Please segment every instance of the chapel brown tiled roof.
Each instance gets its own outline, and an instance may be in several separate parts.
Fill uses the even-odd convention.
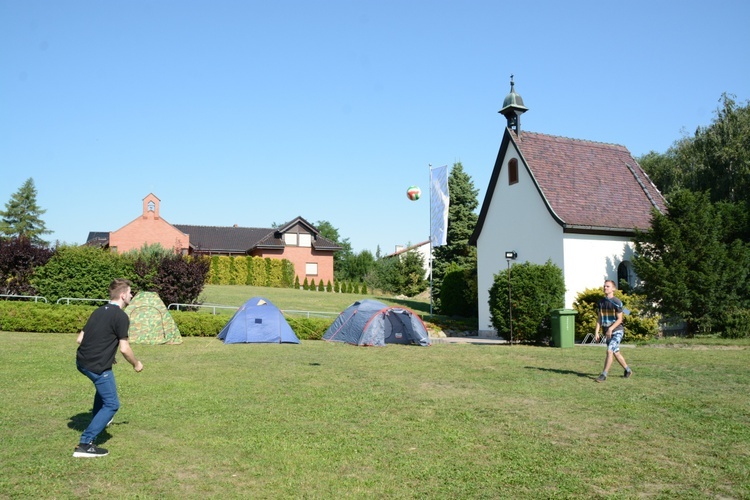
[[[523,158],[519,168],[527,168],[537,185],[540,194],[546,202],[551,213],[566,230],[589,232],[632,232],[635,228],[646,229],[650,227],[651,211],[655,206],[660,212],[666,213],[666,202],[651,180],[624,146],[573,139],[530,132],[522,132],[520,138],[507,128],[480,214],[478,224],[471,240],[475,245],[483,223],[502,170],[507,167],[501,162],[510,142],[515,143]]]
[[[646,229],[650,227],[651,211],[654,207],[665,213],[666,201],[647,175],[624,146],[565,138],[535,133],[523,132],[519,138],[509,134],[517,145],[525,161],[552,209],[567,226],[621,229]]]

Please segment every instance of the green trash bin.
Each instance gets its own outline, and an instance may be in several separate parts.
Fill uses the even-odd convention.
[[[551,320],[552,340],[554,347],[565,348],[573,347],[575,343],[575,316],[578,312],[573,309],[559,309],[551,311]]]

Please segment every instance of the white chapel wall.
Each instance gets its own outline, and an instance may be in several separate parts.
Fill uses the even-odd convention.
[[[508,150],[477,244],[478,288],[478,316],[480,333],[494,331],[491,322],[488,302],[490,289],[494,281],[494,275],[507,268],[508,264],[505,258],[505,251],[516,251],[518,255],[517,263],[528,262],[543,264],[550,260],[556,265],[563,267],[563,236],[561,226],[553,219],[532,178],[522,163],[516,150],[512,147]],[[512,157],[519,160],[519,182],[513,185],[508,185],[507,164]]]

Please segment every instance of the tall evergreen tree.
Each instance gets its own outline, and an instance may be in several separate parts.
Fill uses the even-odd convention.
[[[41,217],[46,211],[39,207],[36,200],[37,194],[33,179],[29,177],[5,205],[5,210],[0,212],[0,232],[6,236],[28,238],[33,244],[46,246],[47,242],[42,239],[41,235],[50,233]]]
[[[643,289],[657,310],[667,317],[680,318],[686,321],[689,333],[719,329],[731,311],[747,309],[750,305],[750,220],[747,214],[750,207],[750,101],[738,106],[733,97],[724,93],[711,125],[697,128],[695,134],[678,140],[664,155],[652,152],[638,160],[670,202],[668,214],[654,214],[651,229],[636,236],[636,256],[633,262],[638,276],[644,280]]]
[[[475,212],[478,206],[478,189],[475,189],[472,179],[464,170],[461,161],[453,164],[448,180],[450,202],[448,218],[447,239],[447,244],[434,248],[433,271],[433,299],[439,310],[439,301],[441,286],[449,265],[454,264],[461,268],[470,270],[476,267],[476,248],[467,244],[479,217]]]
[[[707,194],[683,190],[674,194],[667,214],[654,213],[650,230],[638,234],[636,241],[636,255],[633,260],[636,273],[644,280],[643,289],[656,310],[667,318],[682,318],[687,324],[689,334],[710,330],[722,322],[726,312],[735,308],[750,308],[750,244],[737,237],[739,233],[738,222],[742,226],[745,211],[740,205],[726,202],[711,203]]]

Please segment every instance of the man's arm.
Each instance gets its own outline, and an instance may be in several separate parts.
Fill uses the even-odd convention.
[[[129,339],[121,339],[119,342],[120,351],[125,358],[134,368],[137,373],[143,370],[143,364],[138,360],[136,358],[129,343]]]
[[[84,330],[81,330],[78,335],[76,341],[79,345],[81,344],[84,336]]]

